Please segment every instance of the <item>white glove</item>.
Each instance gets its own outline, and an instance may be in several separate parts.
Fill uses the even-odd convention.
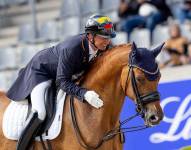
[[[99,96],[96,92],[92,91],[87,91],[84,96],[85,99],[89,104],[98,109],[99,108],[103,106],[103,102],[99,97]]]

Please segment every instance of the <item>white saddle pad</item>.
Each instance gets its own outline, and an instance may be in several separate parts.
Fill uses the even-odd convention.
[[[18,140],[22,131],[24,128],[25,123],[27,115],[28,107],[28,103],[25,99],[25,101],[17,102],[11,101],[4,114],[3,119],[3,125],[2,125],[4,136],[9,139],[14,140]],[[57,96],[56,108],[56,114],[53,122],[48,131],[48,135],[44,133],[42,136],[43,138],[43,140],[49,139],[50,140],[55,139],[59,134],[61,130],[62,121],[62,117],[64,105],[65,97],[66,97],[66,93],[61,90],[60,90]],[[37,137],[36,140],[38,140],[41,138]]]

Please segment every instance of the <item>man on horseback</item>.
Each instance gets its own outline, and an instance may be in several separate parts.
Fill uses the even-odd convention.
[[[111,19],[109,17],[100,15],[92,15],[88,20],[85,27],[85,34],[82,34],[72,37],[65,41],[57,45],[43,50],[37,53],[26,66],[20,70],[18,77],[10,89],[8,90],[7,95],[11,100],[15,101],[19,101],[28,98],[31,102],[32,108],[32,112],[27,119],[25,127],[21,135],[17,145],[17,150],[23,150],[27,149],[32,139],[34,138],[38,128],[44,120],[46,116],[45,99],[45,92],[48,86],[49,87],[55,82],[57,88],[62,90],[68,94],[75,96],[83,102],[87,101],[91,105],[96,108],[99,108],[103,106],[103,102],[95,91],[90,91],[75,84],[73,79],[74,75],[78,75],[82,73],[87,67],[90,61],[97,56],[99,52],[107,50],[111,44],[111,38],[114,38],[116,36]]]

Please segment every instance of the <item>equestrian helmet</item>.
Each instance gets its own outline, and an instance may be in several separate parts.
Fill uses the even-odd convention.
[[[88,19],[86,24],[85,27],[85,31],[86,33],[90,33],[100,35],[106,38],[114,38],[116,35],[115,30],[114,32],[113,24],[110,18],[106,16],[100,15],[94,15],[92,16]]]

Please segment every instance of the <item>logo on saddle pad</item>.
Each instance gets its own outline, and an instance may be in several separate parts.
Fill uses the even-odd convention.
[[[27,116],[28,108],[28,101],[26,100],[18,102],[11,101],[4,114],[3,119],[3,133],[5,137],[11,140],[18,140],[20,136],[22,131],[24,128]],[[58,95],[57,97],[56,108],[56,112],[55,117],[47,133],[42,134],[42,138],[45,140],[47,139],[51,140],[56,138],[59,134],[61,130],[62,122],[62,117],[64,105],[64,102],[66,97],[66,93],[61,90],[60,90]],[[38,137],[35,139],[39,141],[41,139]]]

